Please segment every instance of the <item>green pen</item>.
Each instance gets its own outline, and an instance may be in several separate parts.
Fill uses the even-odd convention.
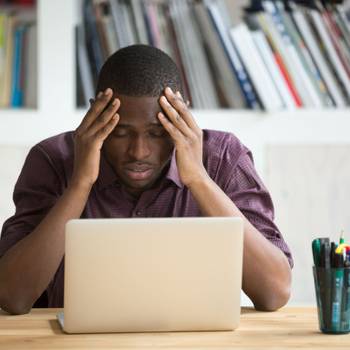
[[[342,254],[335,254],[334,259],[335,257],[335,267],[332,271],[332,300],[331,307],[332,305],[331,314],[331,328],[333,332],[341,332],[341,317],[342,295],[344,281],[343,256]]]
[[[350,330],[350,269],[345,267],[344,272],[344,293],[342,303],[342,309],[341,326],[343,331],[345,332]]]
[[[312,241],[312,248],[314,263],[315,266],[318,267],[320,266],[321,252],[321,239],[319,238],[317,238]]]

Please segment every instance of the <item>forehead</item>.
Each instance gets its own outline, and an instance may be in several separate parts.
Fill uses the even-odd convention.
[[[146,96],[138,97],[122,95],[117,95],[121,102],[118,112],[120,116],[120,120],[119,124],[126,124],[137,127],[144,126],[151,124],[160,124],[157,115],[161,110],[159,103],[159,97],[150,97]]]

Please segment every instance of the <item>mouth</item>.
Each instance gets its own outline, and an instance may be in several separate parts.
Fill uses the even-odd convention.
[[[153,169],[149,168],[145,169],[140,169],[134,168],[136,169],[125,169],[126,174],[128,175],[129,179],[136,181],[140,181],[148,179],[153,173]]]

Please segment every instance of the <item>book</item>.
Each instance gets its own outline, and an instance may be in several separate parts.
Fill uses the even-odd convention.
[[[23,103],[25,107],[30,108],[37,108],[37,76],[38,72],[37,65],[37,26],[35,22],[28,24],[25,33],[25,37],[24,58],[23,67],[24,65],[23,79],[24,99]]]
[[[279,94],[283,101],[284,105],[287,110],[294,110],[297,108],[297,104],[279,67],[275,60],[273,52],[264,34],[259,30],[252,30],[252,36],[253,40],[268,71],[274,83]]]
[[[93,4],[91,0],[85,0],[83,4],[83,22],[85,34],[86,47],[90,64],[92,74],[94,83],[96,86],[99,72],[104,62],[103,53],[97,29],[96,21],[94,13]]]
[[[134,18],[135,28],[137,38],[137,42],[143,44],[148,44],[150,43],[144,17],[145,16],[144,11],[144,5],[143,1],[137,0],[131,0],[132,14]]]
[[[278,33],[274,29],[273,25],[269,25],[266,17],[264,13],[258,12],[254,17],[255,20],[268,39],[271,47],[272,47],[275,61],[280,71],[297,106],[298,107],[303,107],[304,103],[301,97],[301,92],[297,88],[296,84],[297,82],[289,70],[287,64],[288,56],[285,50],[284,45],[280,38]]]
[[[207,53],[211,60],[214,72],[214,76],[220,90],[220,92],[224,99],[224,103],[227,107],[244,109],[246,106],[245,100],[238,80],[222,47],[217,33],[211,22],[208,11],[202,2],[197,2],[194,6],[195,17],[199,25]]]
[[[196,22],[192,21],[192,15],[188,1],[181,2],[173,1],[169,3],[170,13],[173,19],[180,50],[181,57],[183,57],[183,62],[186,75],[190,77],[188,80],[191,92],[193,103],[193,107],[198,108],[217,108],[219,104],[217,94],[214,88],[213,78],[210,71],[208,61],[206,57],[205,52],[200,39],[200,32],[196,26]]]
[[[332,71],[327,62],[318,44],[317,39],[313,33],[313,29],[311,25],[307,19],[307,14],[305,9],[301,7],[293,7],[291,14],[295,22],[298,29],[302,35],[309,50],[323,78],[328,90],[331,97],[335,103],[336,106],[340,107],[344,107],[347,103],[346,99],[343,95],[342,91],[338,85],[338,83],[334,76]]]
[[[85,44],[85,34],[84,29],[82,25],[78,25],[76,28],[76,39],[77,61],[78,65],[77,68],[81,81],[82,88],[85,106],[89,106],[89,99],[95,97],[94,88],[94,84],[91,70],[89,62],[87,50]]]
[[[289,34],[285,27],[277,8],[273,2],[269,1],[264,1],[263,6],[266,12],[266,17],[270,22],[271,26],[275,32],[275,36],[274,40],[276,40],[281,51],[282,56],[298,91],[305,107],[320,107],[323,105],[322,101],[318,95],[316,90],[309,75],[308,75],[304,66]]]
[[[278,10],[285,27],[290,36],[293,43],[299,55],[301,61],[311,81],[314,86],[315,90],[322,102],[323,106],[328,107],[334,106],[333,101],[329,94],[328,90],[320,73],[312,58],[303,38],[298,31],[294,23],[291,18],[289,13],[286,12],[283,5],[281,1],[277,1],[276,6]]]
[[[255,45],[249,30],[245,23],[242,23],[230,29],[230,35],[241,59],[255,87],[265,110],[272,112],[277,111],[283,108],[283,102],[262,59]]]
[[[13,64],[13,59],[14,53],[13,51],[14,29],[16,22],[16,18],[14,13],[10,13],[6,16],[5,23],[5,33],[4,37],[5,43],[4,41],[5,49],[5,61],[3,78],[3,82],[2,84],[3,88],[0,92],[0,106],[5,107],[10,106],[11,102],[11,92]]]
[[[217,2],[211,2],[207,1],[206,4],[210,17],[215,28],[220,38],[221,43],[228,58],[232,69],[235,73],[238,81],[239,81],[247,106],[252,109],[260,109],[260,103],[257,96],[252,84],[242,63],[231,41],[228,33],[228,29],[220,12]]]
[[[25,29],[25,25],[19,25],[15,28],[14,35],[14,47],[12,73],[11,98],[11,107],[23,107],[23,86],[21,76],[22,76],[23,64],[22,58],[23,52],[23,38]]]
[[[7,21],[7,17],[4,13],[0,13],[0,107],[1,105],[1,95],[3,94],[5,87],[5,73],[6,53],[6,39]]]
[[[322,19],[320,13],[316,10],[310,9],[309,11],[310,15],[324,45],[326,51],[329,56],[334,71],[338,77],[344,88],[344,92],[345,92],[348,98],[350,98],[350,80],[344,67],[332,43],[331,39]]]

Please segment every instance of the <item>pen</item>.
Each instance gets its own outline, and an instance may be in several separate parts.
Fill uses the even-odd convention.
[[[321,269],[318,269],[319,284],[321,299],[323,301],[322,306],[322,310],[324,322],[326,329],[331,329],[331,288],[330,288],[332,281],[332,276],[330,268],[330,248],[331,246],[329,238],[320,238],[321,245],[320,254],[320,265]]]
[[[317,267],[321,266],[320,265],[321,246],[321,240],[318,238],[317,238],[312,241],[312,248],[314,264]]]
[[[332,302],[331,307],[332,305],[331,314],[331,329],[336,332],[340,330],[341,322],[340,324],[341,318],[342,294],[343,285],[344,281],[344,275],[343,268],[344,264],[343,259],[343,255],[335,253],[335,268],[332,272]]]
[[[342,329],[349,329],[350,324],[350,270],[349,265],[350,267],[350,262],[349,260],[350,256],[348,253],[347,255],[347,259],[344,265],[347,268],[344,268],[344,286],[342,306]]]

